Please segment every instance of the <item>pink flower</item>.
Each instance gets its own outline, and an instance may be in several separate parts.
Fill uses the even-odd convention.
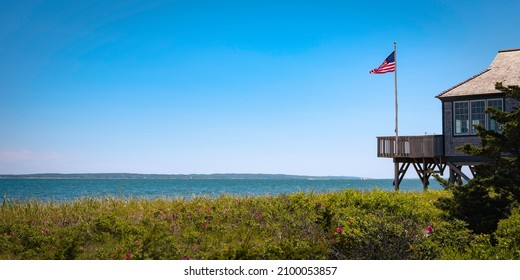
[[[343,226],[339,226],[336,232],[338,233],[336,234],[341,234],[343,231]]]
[[[317,204],[316,205],[321,208],[323,206],[322,202],[317,202]]]
[[[47,228],[45,228],[40,231],[42,234],[49,234],[50,232],[51,231]]]
[[[184,257],[183,255],[183,260],[188,260],[191,258],[189,256],[185,255]]]
[[[134,242],[134,244],[139,244],[140,242],[139,238],[138,240],[137,238]]]
[[[423,232],[423,234],[425,237],[429,237],[431,234],[433,230],[433,228],[430,224]]]
[[[206,228],[209,226],[208,222],[206,222],[202,225]]]
[[[132,253],[129,252],[125,254],[125,258],[126,260],[130,260],[132,256]]]

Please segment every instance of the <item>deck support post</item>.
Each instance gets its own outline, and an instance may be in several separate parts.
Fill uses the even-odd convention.
[[[429,180],[430,175],[431,175],[428,170],[430,167],[430,166],[426,164],[426,161],[424,157],[423,159],[422,168],[422,175],[423,191],[427,191],[428,190]]]
[[[394,182],[393,180],[394,189],[395,191],[399,191],[399,186],[400,182],[399,177],[399,163],[400,162],[396,161],[394,163]]]
[[[414,160],[413,165],[415,170],[423,185],[423,190],[427,192],[429,184],[429,179],[431,175],[431,171],[430,170],[436,165],[433,163],[428,163],[426,162],[426,158],[423,158],[421,162],[417,160]]]
[[[429,173],[430,165],[427,165],[426,162],[425,158],[423,158],[422,169],[422,175],[423,191],[427,191],[428,189],[429,182],[429,178],[431,174]]]
[[[450,173],[449,182],[453,183],[457,183],[459,186],[462,185],[462,178],[463,178],[468,181],[470,180],[470,178],[462,172],[462,169],[463,165],[456,165],[453,163],[449,161],[448,160],[447,164],[450,168]]]
[[[410,165],[410,163],[408,162],[403,162],[400,166],[398,160],[394,159],[394,183],[393,181],[394,189],[395,191],[399,191],[399,188],[400,184],[404,177]]]
[[[423,186],[423,190],[427,192],[429,185],[429,179],[433,173],[443,174],[444,171],[447,165],[442,158],[418,158],[414,159],[406,158],[394,158],[394,179],[393,183],[395,191],[399,191],[401,183],[410,165],[414,165],[413,166]]]

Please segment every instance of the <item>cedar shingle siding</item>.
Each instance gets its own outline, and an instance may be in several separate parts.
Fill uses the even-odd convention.
[[[509,50],[499,51],[489,68],[461,83],[443,92],[436,97],[440,99],[443,105],[443,116],[444,154],[447,157],[452,157],[467,156],[456,148],[466,144],[480,145],[480,141],[479,137],[474,135],[455,135],[454,128],[453,102],[459,101],[476,100],[499,98],[503,98],[504,111],[512,111],[514,106],[520,106],[520,102],[510,98],[505,98],[504,94],[494,88],[497,82],[502,82],[504,86],[513,85],[520,85],[520,49]]]

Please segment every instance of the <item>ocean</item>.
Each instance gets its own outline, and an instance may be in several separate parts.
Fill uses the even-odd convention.
[[[340,191],[349,189],[367,191],[378,189],[389,191],[393,191],[392,179],[331,179],[327,180],[289,179],[0,179],[0,192],[5,202],[6,198],[11,201],[21,202],[34,199],[42,201],[70,201],[85,197],[101,198],[106,197],[139,198],[176,198],[180,197],[188,199],[199,196],[216,197],[224,194],[236,196],[253,196],[287,194],[297,192],[312,192],[316,193]],[[411,192],[422,192],[422,184],[419,179],[404,179],[400,186],[400,191]],[[429,190],[438,190],[443,188],[436,180],[430,180]]]

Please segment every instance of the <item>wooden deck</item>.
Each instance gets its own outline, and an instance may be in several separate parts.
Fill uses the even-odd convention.
[[[444,155],[444,139],[443,135],[426,135],[424,136],[399,136],[396,145],[396,136],[391,136],[377,137],[377,156],[384,158],[392,158],[394,163],[394,185],[396,190],[399,190],[399,185],[406,173],[409,167],[413,166],[423,184],[424,190],[427,190],[429,183],[429,179],[432,173],[443,174],[446,167],[449,167],[449,181],[453,183],[462,184],[463,179],[469,182],[470,178],[462,171],[462,167],[467,166],[470,170],[474,178],[475,172],[474,166],[488,160],[484,158],[471,156],[457,157],[452,157]]]
[[[423,184],[424,191],[428,189],[429,179],[432,173],[436,173],[443,174],[446,166],[443,143],[444,139],[443,135],[427,135],[423,136],[399,136],[396,143],[396,136],[377,137],[377,157],[392,158],[394,162],[394,182],[395,190],[399,190],[399,186],[409,167],[413,166]]]
[[[443,135],[426,135],[424,136],[399,136],[398,141],[396,146],[396,136],[391,136],[377,137],[377,156],[387,158],[409,158],[413,159],[422,158],[433,158],[442,157],[444,148],[443,145]]]

